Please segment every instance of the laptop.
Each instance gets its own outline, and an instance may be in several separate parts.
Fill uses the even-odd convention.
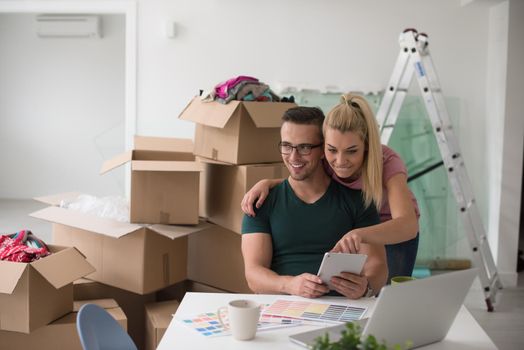
[[[448,332],[477,274],[477,269],[469,269],[455,272],[446,273],[426,278],[383,287],[377,300],[373,314],[370,318],[356,322],[360,323],[363,335],[374,335],[380,343],[383,339],[390,348],[396,344],[404,346],[408,340],[413,348],[442,340]],[[307,348],[311,348],[316,339],[328,332],[331,341],[338,341],[341,336],[341,331],[345,329],[345,324],[318,329],[289,336],[290,341]]]

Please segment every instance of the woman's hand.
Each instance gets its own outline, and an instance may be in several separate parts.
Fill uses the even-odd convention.
[[[331,282],[337,292],[345,296],[350,299],[358,299],[365,295],[366,291],[367,291],[368,281],[366,277],[347,272],[342,272],[340,276],[335,276],[331,278]]]
[[[346,234],[337,242],[335,246],[332,250],[332,252],[339,253],[355,253],[353,254],[359,253],[362,242],[363,244],[363,240],[357,229],[351,231]]]
[[[257,182],[244,196],[241,202],[241,208],[244,213],[250,216],[255,217],[255,212],[253,206],[255,202],[256,208],[260,208],[269,193],[271,187],[270,180],[263,179]]]

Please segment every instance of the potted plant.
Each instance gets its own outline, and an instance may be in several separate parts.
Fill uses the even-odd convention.
[[[387,350],[391,349],[396,350],[402,350],[401,346],[397,344],[392,347],[388,347],[386,343],[384,342],[379,343],[373,335],[369,335],[365,337],[361,335],[361,327],[357,324],[356,324],[350,322],[346,324],[346,329],[342,331],[342,337],[337,341],[331,342],[327,333],[323,336],[317,338],[312,348],[314,350]],[[410,343],[406,341],[406,348],[410,348]]]

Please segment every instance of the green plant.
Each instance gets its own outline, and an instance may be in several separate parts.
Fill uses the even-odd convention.
[[[361,328],[358,324],[350,323],[346,323],[346,329],[341,332],[341,338],[337,341],[331,342],[327,333],[323,336],[317,338],[315,343],[312,348],[314,350],[386,350],[391,349],[396,350],[402,350],[401,346],[397,344],[391,348],[389,348],[385,342],[379,343],[373,335],[369,335],[366,337],[362,336],[361,332]],[[406,341],[406,348],[409,348],[410,344]]]

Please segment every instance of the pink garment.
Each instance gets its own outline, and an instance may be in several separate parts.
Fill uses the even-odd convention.
[[[399,173],[405,174],[407,177],[407,170],[402,160],[398,154],[390,148],[382,144],[383,160],[383,199],[379,215],[380,215],[380,221],[384,222],[392,219],[387,193],[387,189],[385,185],[389,180],[390,178]],[[362,189],[362,180],[361,178],[349,183],[345,182],[336,175],[325,159],[324,158],[323,163],[326,173],[336,181],[350,188],[360,190]],[[417,218],[420,216],[418,204],[414,195],[410,190],[412,201],[416,211]]]
[[[29,263],[50,254],[50,253],[46,245],[32,234],[30,230],[23,230],[10,235],[0,235],[0,260],[15,262],[22,262]]]
[[[242,81],[249,81],[256,82],[260,81],[256,78],[248,76],[237,76],[239,77],[232,78],[215,86],[215,89],[216,97],[224,99],[229,95],[229,91]]]

